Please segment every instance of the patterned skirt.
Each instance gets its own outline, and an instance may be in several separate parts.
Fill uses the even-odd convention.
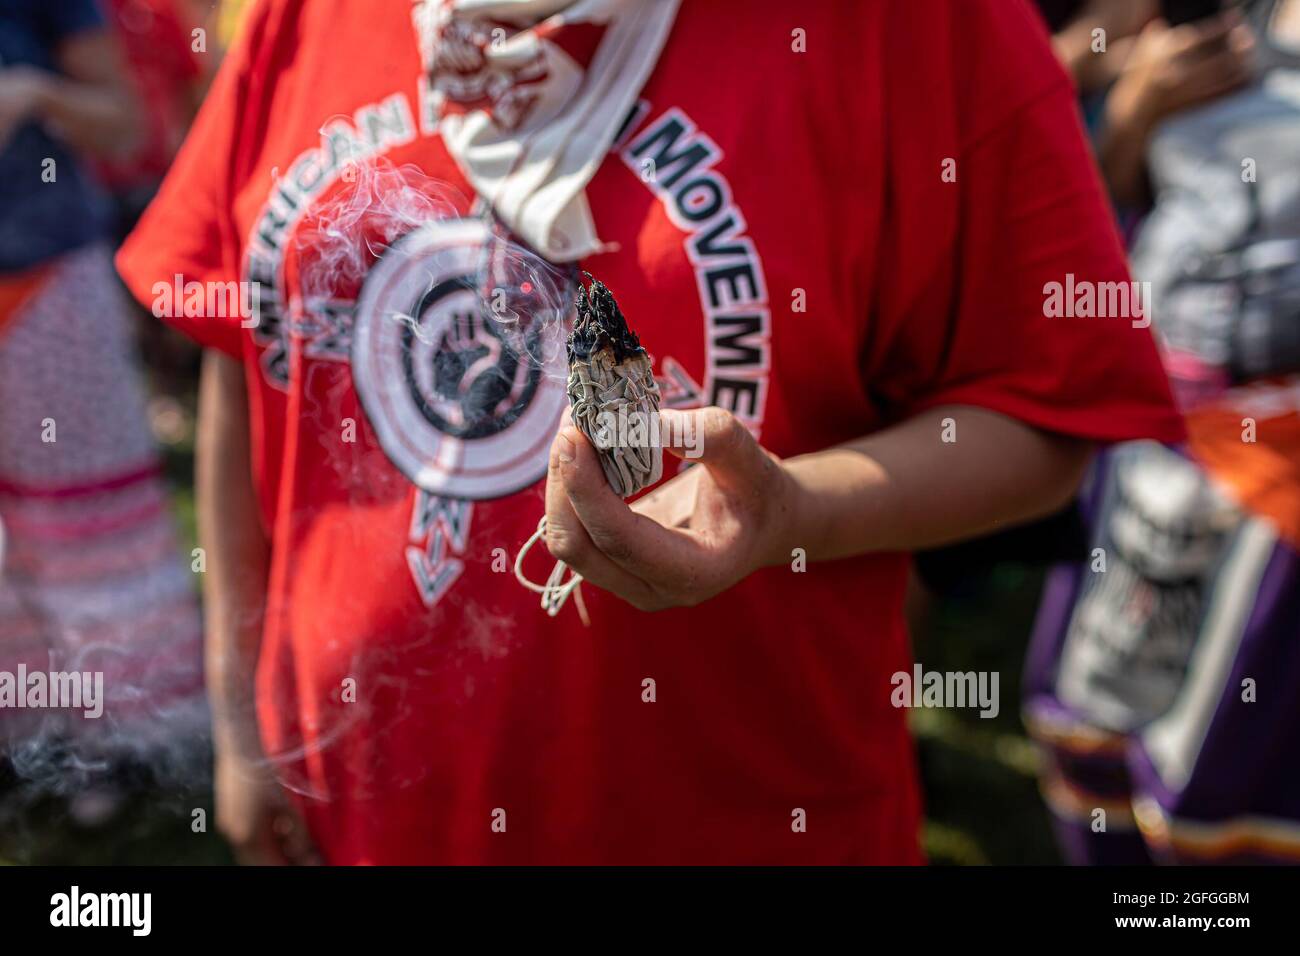
[[[162,756],[199,753],[207,725],[202,676],[201,635],[194,576],[178,544],[157,452],[147,424],[145,398],[134,359],[130,316],[105,247],[80,249],[47,267],[0,316],[0,519],[4,540],[0,564],[0,752],[23,773],[56,775],[112,765],[113,757],[137,758],[154,765]],[[82,675],[88,695],[101,680],[97,703],[73,707],[55,694],[47,675]]]

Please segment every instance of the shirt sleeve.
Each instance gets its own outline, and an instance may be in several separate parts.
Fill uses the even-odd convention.
[[[117,254],[116,267],[129,290],[147,309],[201,344],[240,358],[243,345],[242,317],[236,309],[186,309],[183,292],[190,282],[219,292],[203,300],[229,304],[233,300],[225,290],[242,278],[240,260],[242,243],[236,229],[232,201],[243,170],[247,167],[245,148],[260,141],[252,131],[260,120],[256,110],[264,104],[259,92],[265,81],[256,54],[265,26],[265,17],[249,22],[227,54],[196,118],[159,192]],[[261,12],[270,4],[262,3],[253,13]]]
[[[891,232],[900,239],[884,251],[881,275],[907,277],[879,303],[891,335],[875,355],[864,384],[899,418],[945,403],[982,406],[1043,429],[1103,442],[1143,438],[1178,442],[1184,433],[1143,308],[1149,305],[1131,280],[1114,220],[1086,142],[1071,85],[1052,55],[1040,24],[1030,14],[999,3],[957,4],[971,20],[955,24],[950,86],[952,119],[933,123],[931,133],[904,142],[895,156]]]

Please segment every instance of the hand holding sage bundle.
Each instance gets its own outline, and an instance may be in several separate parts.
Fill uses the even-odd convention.
[[[657,482],[662,475],[662,452],[658,419],[660,395],[648,355],[629,326],[610,289],[586,272],[590,287],[578,284],[575,321],[568,342],[569,376],[567,388],[573,423],[594,446],[609,486],[624,499]],[[521,550],[515,562],[515,574],[520,583],[541,595],[541,605],[551,617],[558,613],[570,593],[578,589],[583,577],[575,573],[567,582],[563,579],[568,567],[563,561],[558,561],[544,586],[528,581],[521,568],[529,548],[546,533],[546,516]],[[579,611],[586,618],[578,591]]]

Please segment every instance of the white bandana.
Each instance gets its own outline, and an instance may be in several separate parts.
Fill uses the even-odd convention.
[[[680,0],[415,0],[413,16],[443,140],[462,171],[507,227],[552,262],[572,261],[607,248],[598,238],[584,192],[656,62],[670,30]]]

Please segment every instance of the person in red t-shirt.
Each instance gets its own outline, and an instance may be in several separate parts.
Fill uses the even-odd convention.
[[[244,860],[349,863],[920,863],[917,773],[893,676],[912,668],[901,608],[910,552],[1044,514],[1070,498],[1095,442],[1182,436],[1152,340],[1139,316],[1055,314],[1049,289],[1128,281],[1123,258],[1073,108],[1072,91],[1033,12],[1020,0],[787,5],[657,2],[334,4],[271,0],[254,7],[159,197],[119,256],[119,271],[142,301],[239,280],[257,292],[257,310],[174,309],[170,320],[207,346],[200,412],[199,501],[207,568],[209,678],[216,724],[218,819]],[[564,386],[546,351],[514,350],[476,305],[474,272],[501,233],[569,273],[587,269],[611,288],[652,357],[668,419],[695,425],[704,455],[628,507],[607,486],[590,444],[562,420]],[[585,628],[572,606],[549,618],[510,574],[510,563],[545,513],[548,549],[587,578]]]

